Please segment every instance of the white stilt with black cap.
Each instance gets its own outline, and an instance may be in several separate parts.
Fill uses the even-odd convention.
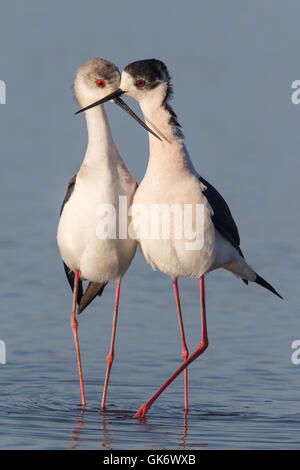
[[[128,96],[137,100],[145,117],[146,124],[160,136],[160,141],[149,132],[149,160],[145,175],[134,196],[133,204],[142,205],[149,209],[145,213],[150,214],[154,204],[167,204],[169,208],[178,204],[183,210],[186,203],[192,206],[194,216],[199,205],[204,209],[201,230],[204,239],[201,248],[194,250],[187,249],[187,245],[191,240],[184,236],[179,239],[172,235],[167,239],[154,239],[150,237],[142,237],[138,239],[142,252],[146,260],[153,268],[161,271],[170,276],[173,282],[182,343],[182,355],[184,362],[138,411],[135,417],[144,417],[149,408],[162,392],[181,372],[185,370],[185,410],[188,406],[187,366],[206,350],[208,343],[205,305],[204,274],[216,269],[224,268],[243,280],[247,285],[249,281],[259,284],[281,298],[274,288],[258,274],[246,261],[241,250],[238,230],[227,204],[218,191],[195,170],[184,143],[184,137],[176,116],[169,103],[172,93],[169,73],[165,63],[155,59],[137,61],[127,65],[122,73],[120,88],[99,102],[102,103],[111,99],[119,100],[121,95]],[[178,276],[189,277],[198,277],[200,281],[200,295],[202,330],[201,340],[195,352],[189,356],[184,333],[177,282]],[[150,217],[147,222],[151,223]]]

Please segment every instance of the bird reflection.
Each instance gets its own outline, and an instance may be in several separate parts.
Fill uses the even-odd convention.
[[[105,450],[113,450],[113,445],[116,440],[114,436],[114,432],[112,427],[109,418],[110,413],[103,411],[100,414],[97,410],[97,415],[101,417],[99,446]],[[83,443],[81,434],[83,429],[84,422],[83,415],[87,412],[85,409],[81,409],[77,415],[74,421],[74,425],[69,433],[71,444],[67,448],[67,450],[77,450]],[[179,449],[186,450],[186,440],[188,433],[188,421],[187,417],[189,411],[185,410],[183,416],[183,422],[182,431],[179,438],[178,445]],[[147,422],[146,418],[139,418],[138,421],[140,423],[145,423]],[[146,428],[145,430],[149,431],[148,427]]]
[[[82,429],[83,425],[83,417],[84,409],[81,409],[75,420],[75,426],[70,432],[70,438],[73,442],[73,444],[68,447],[67,450],[76,450],[78,446],[80,446],[82,442],[79,438],[81,429]]]
[[[183,450],[185,450],[185,441],[187,434],[188,427],[188,423],[187,419],[188,409],[184,410],[183,421],[183,431],[181,436],[180,437],[179,447]]]
[[[102,411],[101,414],[102,425],[103,435],[104,441],[100,442],[100,446],[104,448],[106,450],[112,450],[111,446],[115,439],[113,438],[111,429],[108,429],[108,426],[110,423],[107,418],[107,413],[104,411]]]

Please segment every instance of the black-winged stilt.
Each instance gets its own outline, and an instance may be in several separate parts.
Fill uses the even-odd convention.
[[[118,214],[119,196],[126,196],[128,205],[132,202],[133,195],[137,186],[136,182],[129,172],[119,154],[113,139],[103,105],[85,113],[88,133],[88,145],[83,162],[77,174],[71,179],[62,205],[57,234],[57,241],[67,277],[73,291],[73,304],[71,318],[71,325],[74,337],[78,366],[82,407],[86,404],[78,339],[78,323],[76,319],[76,301],[78,305],[77,313],[80,314],[97,295],[101,296],[104,288],[108,282],[115,282],[115,298],[111,342],[109,350],[101,406],[104,410],[109,377],[114,355],[114,346],[121,280],[133,259],[136,249],[136,241],[128,237],[121,239],[119,237],[102,239],[97,232],[99,217],[97,210],[103,205],[108,204],[117,209],[116,225],[120,214]],[[115,65],[104,59],[92,58],[77,70],[74,83],[75,94],[80,105],[84,107],[118,88],[120,81],[120,72]],[[82,284],[83,280],[90,281],[84,292]]]
[[[158,269],[171,277],[173,284],[182,342],[182,355],[184,362],[166,381],[149,400],[140,407],[134,417],[144,417],[151,405],[165,389],[181,372],[185,370],[185,410],[188,406],[187,366],[206,350],[208,343],[205,303],[204,275],[212,270],[223,268],[231,272],[248,284],[248,280],[259,284],[281,298],[280,294],[247,263],[241,250],[238,230],[227,204],[218,191],[195,170],[184,143],[184,137],[176,116],[169,102],[172,92],[169,73],[165,63],[155,59],[137,61],[127,65],[122,73],[120,88],[94,104],[100,104],[112,99],[119,100],[121,95],[132,97],[138,101],[144,115],[146,124],[156,131],[162,139],[156,139],[149,133],[150,154],[146,173],[133,198],[133,204],[140,204],[149,209],[147,213],[151,215],[151,206],[157,204],[178,205],[182,207],[187,204],[192,205],[194,210],[198,204],[203,207],[203,244],[200,249],[190,250],[186,248],[187,238],[183,237],[178,239],[173,236],[166,239],[154,239],[150,237],[142,237],[138,239],[142,252],[146,260],[154,269]],[[200,342],[196,350],[189,356],[183,328],[177,280],[180,277],[199,277],[202,333]]]

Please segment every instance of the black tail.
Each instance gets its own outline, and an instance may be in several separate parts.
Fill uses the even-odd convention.
[[[75,273],[69,269],[67,265],[64,263],[63,262],[65,272],[70,286],[73,292],[74,287],[74,283]],[[83,295],[83,291],[82,282],[79,278],[78,287],[77,296],[77,300],[78,306]]]
[[[97,295],[101,296],[104,289],[107,284],[108,283],[104,283],[90,282],[87,287],[83,294],[78,303],[79,304],[77,312],[77,314],[80,314],[92,301]]]
[[[101,296],[104,289],[107,283],[88,282],[89,283],[84,293],[83,290],[82,282],[79,278],[77,296],[78,312],[76,313],[80,314],[92,301],[97,295]],[[69,283],[73,292],[74,286],[74,281],[75,275],[73,271],[71,271],[65,263],[63,263],[65,272]]]
[[[254,282],[258,284],[272,292],[272,293],[276,295],[280,298],[283,299],[283,298],[270,284],[257,274],[257,276]]]

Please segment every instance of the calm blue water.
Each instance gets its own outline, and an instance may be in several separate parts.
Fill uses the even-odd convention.
[[[252,2],[242,6],[237,2],[191,2],[188,8],[178,1],[142,5],[135,0],[125,7],[114,1],[104,7],[98,1],[51,3],[11,1],[0,9],[0,78],[7,84],[7,105],[0,105],[1,204],[0,209],[1,307],[0,337],[7,345],[7,364],[0,366],[0,449],[266,449],[270,448],[295,449],[300,447],[300,367],[291,363],[291,342],[300,338],[299,297],[299,189],[300,107],[291,104],[291,82],[300,79],[298,57],[300,6],[295,2]],[[154,56],[165,60],[174,78],[175,95],[174,106],[182,123],[193,162],[200,173],[217,186],[230,205],[240,229],[243,250],[250,263],[282,293],[284,302],[255,285],[247,287],[227,272],[216,272],[206,276],[209,349],[189,368],[190,410],[185,420],[183,409],[183,377],[179,377],[152,407],[143,423],[132,418],[133,414],[181,362],[181,347],[171,283],[168,278],[151,270],[138,253],[122,285],[115,357],[107,400],[108,412],[98,413],[110,339],[114,292],[112,286],[79,317],[79,331],[87,400],[87,410],[81,411],[73,338],[69,323],[72,298],[63,271],[55,240],[59,209],[67,183],[79,166],[84,154],[86,139],[83,117],[73,117],[78,105],[73,101],[71,85],[76,68],[94,55],[110,59],[122,67],[132,60]],[[144,131],[112,105],[107,105],[114,136],[128,166],[139,182],[146,166],[147,140]],[[180,288],[185,328],[190,352],[196,347],[200,338],[199,292],[196,280],[180,280]]]

